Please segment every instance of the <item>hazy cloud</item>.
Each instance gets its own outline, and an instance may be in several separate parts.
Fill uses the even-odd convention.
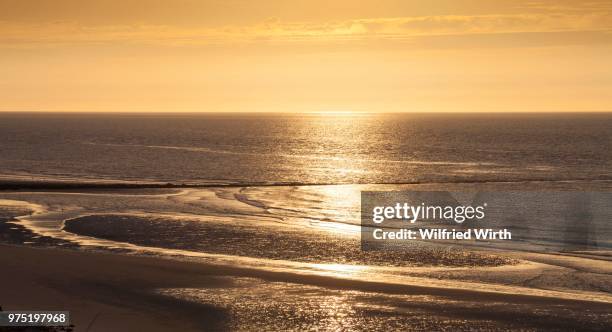
[[[452,35],[545,32],[607,31],[612,30],[612,15],[608,12],[597,13],[485,15],[461,16],[456,15],[358,19],[320,23],[298,22],[286,22],[276,19],[270,19],[255,25],[190,28],[166,25],[135,24],[129,25],[85,25],[74,22],[63,21],[43,24],[0,22],[0,41],[4,47],[39,46],[58,44],[99,43],[146,43],[176,45],[188,45],[247,42],[255,42],[264,40],[285,42],[298,41],[306,42],[312,41],[359,40],[367,39],[398,40],[423,36]]]

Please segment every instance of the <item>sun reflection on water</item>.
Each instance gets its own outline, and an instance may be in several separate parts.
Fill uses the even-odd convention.
[[[368,270],[367,266],[358,265],[340,264],[309,264],[314,268],[322,271],[329,275],[348,276],[357,276],[362,274]]]

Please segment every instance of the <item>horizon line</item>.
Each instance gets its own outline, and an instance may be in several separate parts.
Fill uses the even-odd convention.
[[[288,111],[285,112],[281,111],[105,111],[93,110],[89,111],[33,110],[20,111],[0,110],[0,114],[143,114],[141,115],[150,114],[278,114],[289,115],[293,114],[334,115],[365,115],[388,114],[543,114],[541,113],[556,114],[565,113],[570,114],[581,113],[579,114],[612,113],[612,110],[564,111],[517,111],[513,110],[493,111],[399,111],[385,111],[381,112],[373,111]]]

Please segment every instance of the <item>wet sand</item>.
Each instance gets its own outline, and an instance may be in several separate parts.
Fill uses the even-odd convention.
[[[386,331],[390,329],[417,331],[452,330],[608,330],[612,323],[612,267],[608,250],[530,252],[528,247],[449,246],[420,243],[408,254],[376,258],[373,253],[360,253],[351,212],[357,187],[275,188],[223,188],[174,190],[158,189],[148,191],[110,190],[39,192],[4,192],[0,197],[0,263],[0,305],[5,310],[70,310],[77,331],[260,330],[353,330]]]
[[[4,310],[70,310],[77,331],[132,331],[138,329],[152,331],[183,330],[247,330],[251,327],[266,330],[289,328],[299,329],[334,328],[380,330],[391,327],[413,330],[526,329],[607,330],[612,322],[612,303],[560,299],[551,297],[510,294],[342,279],[332,277],[270,271],[149,257],[58,249],[45,249],[0,245],[0,263],[8,273],[0,274],[1,299]]]
[[[424,242],[407,246],[399,250],[367,251],[361,250],[359,238],[300,228],[276,227],[271,231],[260,225],[241,225],[237,223],[204,223],[190,218],[177,218],[125,215],[94,215],[65,220],[63,229],[73,234],[135,244],[141,246],[194,251],[219,254],[300,262],[338,264],[391,266],[464,266],[498,266],[516,263],[502,256],[428,245]],[[170,239],[182,239],[173,243],[166,241]],[[149,234],[159,234],[153,237]]]

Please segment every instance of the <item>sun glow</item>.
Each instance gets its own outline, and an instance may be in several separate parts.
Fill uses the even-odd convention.
[[[612,7],[609,3],[538,1],[537,6],[530,0],[503,1],[465,0],[434,2],[384,0],[370,1],[306,1],[285,0],[255,1],[155,1],[95,0],[83,2],[22,0],[0,2],[0,65],[3,83],[0,93],[0,111],[173,112],[266,112],[317,113],[340,117],[367,112],[523,112],[604,111],[612,109],[612,68],[609,64],[612,42]]]
[[[361,265],[336,264],[311,264],[315,268],[327,272],[333,275],[352,276],[356,276],[368,270],[368,267]]]

